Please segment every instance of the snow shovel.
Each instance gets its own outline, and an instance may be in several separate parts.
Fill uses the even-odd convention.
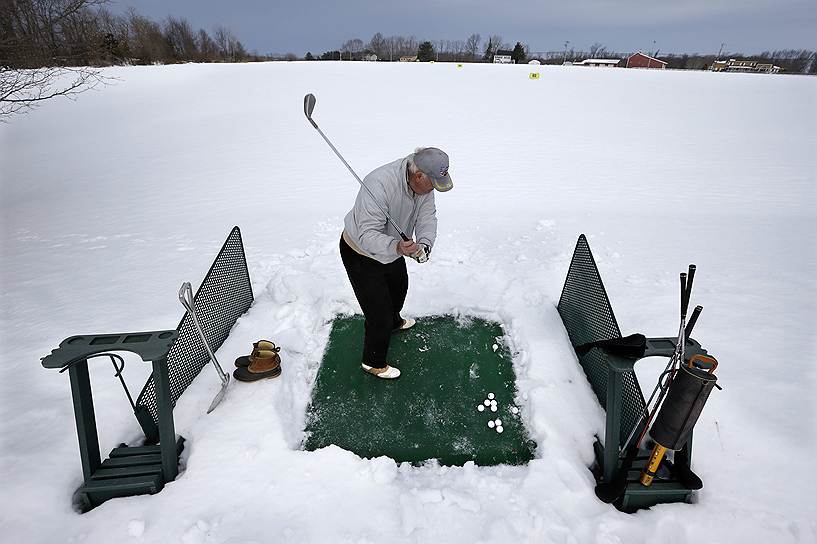
[[[206,350],[218,373],[222,384],[220,391],[216,394],[207,411],[209,415],[220,403],[226,395],[227,389],[230,379],[229,375],[223,371],[208,343],[195,313],[191,284],[188,282],[184,282],[179,291],[179,300],[189,314]]]

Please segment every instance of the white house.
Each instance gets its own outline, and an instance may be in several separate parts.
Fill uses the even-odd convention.
[[[512,59],[512,51],[508,50],[497,50],[493,58],[493,63],[505,63],[509,64],[513,62]]]
[[[586,59],[579,62],[574,62],[573,65],[578,66],[608,67],[615,67],[619,65],[621,59]]]

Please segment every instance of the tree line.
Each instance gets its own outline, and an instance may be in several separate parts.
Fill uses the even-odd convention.
[[[668,53],[662,54],[658,51],[652,52],[644,51],[643,53],[668,63],[666,68],[670,69],[693,70],[708,70],[716,60],[754,60],[779,66],[784,73],[799,74],[817,74],[817,52],[804,49],[784,49],[786,50],[765,51],[758,54],[748,54],[741,52],[722,52],[718,54],[703,54],[699,53],[687,54]],[[596,42],[587,51],[572,49],[560,51],[534,53],[530,54],[543,64],[561,64],[565,62],[577,62],[586,59],[598,58],[627,59],[633,52],[617,52],[609,50],[602,44]]]
[[[62,66],[102,66],[116,64],[142,64],[192,62],[237,62],[263,59],[257,55],[249,53],[239,39],[224,26],[216,26],[211,33],[204,29],[196,29],[184,18],[168,17],[159,23],[131,10],[122,15],[113,14],[104,7],[108,0],[1,0],[0,5],[0,66],[17,69]]]
[[[419,40],[414,36],[397,35],[385,37],[378,31],[367,43],[359,38],[346,40],[339,49],[327,51],[317,56],[308,51],[304,60],[362,60],[374,54],[379,61],[397,61],[405,57],[417,57],[417,60],[424,61],[472,62],[493,61],[493,55],[499,50],[513,50],[516,62],[524,62],[530,48],[518,41],[514,47],[503,41],[502,35],[490,35],[483,50],[481,33],[471,34],[466,40]]]
[[[406,57],[416,57],[418,61],[483,62],[493,62],[493,56],[500,50],[511,51],[511,59],[518,64],[532,60],[551,65],[597,58],[627,59],[633,52],[618,52],[608,49],[604,44],[595,43],[586,50],[579,50],[574,48],[547,52],[532,52],[528,45],[517,41],[513,47],[499,35],[489,35],[487,41],[483,42],[482,36],[477,33],[472,34],[465,40],[431,40],[419,41],[413,36],[384,36],[378,31],[368,43],[358,38],[346,40],[339,49],[325,52],[317,56],[308,51],[303,60],[365,60],[375,54],[378,61],[396,61]],[[668,53],[662,54],[658,51],[644,53],[666,62],[668,69],[707,70],[715,61],[720,59],[753,60],[771,63],[781,67],[783,72],[798,74],[817,74],[817,52],[803,49],[785,49],[750,55],[740,52],[723,52],[719,55],[713,54],[680,54]],[[290,53],[286,57],[292,61],[298,58]]]

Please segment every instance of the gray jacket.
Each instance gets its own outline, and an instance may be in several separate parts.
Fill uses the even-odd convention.
[[[384,165],[371,172],[363,180],[374,195],[378,204],[389,213],[391,217],[407,236],[432,248],[436,238],[437,224],[434,191],[424,195],[416,195],[408,184],[406,173],[408,157]],[[360,187],[354,206],[346,216],[344,221],[346,234],[362,253],[384,264],[391,263],[401,256],[397,251],[397,243],[401,239],[399,233],[387,220],[365,188]]]

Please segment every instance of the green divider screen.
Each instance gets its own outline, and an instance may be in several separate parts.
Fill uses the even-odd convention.
[[[388,362],[403,372],[398,380],[379,379],[362,371],[360,366],[363,334],[363,317],[359,316],[340,316],[335,319],[308,410],[304,449],[313,450],[333,444],[367,458],[385,455],[399,462],[419,462],[433,458],[446,465],[460,465],[473,460],[477,465],[524,464],[534,457],[535,443],[528,438],[521,411],[514,414],[516,390],[514,369],[502,328],[498,323],[476,318],[459,318],[449,315],[420,318],[413,329],[393,333]],[[498,404],[496,413],[488,407],[479,412],[477,406],[483,404],[491,392]],[[488,420],[501,419],[503,433],[488,426]]]

